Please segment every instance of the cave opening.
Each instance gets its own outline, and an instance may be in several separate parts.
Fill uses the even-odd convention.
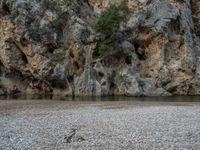
[[[200,17],[199,19],[200,14],[200,10],[198,2],[198,0],[194,1],[196,0],[193,0],[191,4],[192,16],[194,24],[194,29],[196,30],[194,30],[196,35],[199,36],[200,36]]]
[[[28,40],[27,39],[23,37],[20,41],[20,42],[23,46],[27,46],[28,44]]]
[[[48,44],[46,45],[47,49],[48,52],[53,53],[56,47],[52,44]]]
[[[72,51],[70,51],[69,54],[71,58],[74,58],[75,57]]]
[[[135,51],[137,51],[140,46],[141,45],[137,42],[134,43]]]
[[[26,64],[28,64],[28,60],[25,54],[23,52],[22,55],[22,61]]]
[[[0,60],[0,77],[2,77],[4,73],[4,67],[2,62]]]
[[[110,89],[112,89],[116,88],[116,84],[112,82],[110,84]]]
[[[105,86],[107,83],[104,81],[102,84],[102,86]]]
[[[66,86],[66,82],[62,80],[57,80],[55,79],[51,81],[51,86],[57,88],[64,89],[68,86]]]
[[[137,55],[140,60],[146,60],[145,47],[144,45],[139,43],[140,42],[136,42],[134,43],[135,51]]]
[[[104,73],[102,72],[98,72],[99,75],[102,79],[104,77]]]
[[[3,3],[2,8],[4,11],[5,12],[8,14],[12,14],[11,13],[9,6],[5,3]]]
[[[72,75],[68,75],[67,78],[70,83],[73,83],[74,81],[74,76]]]
[[[125,62],[127,65],[131,65],[132,63],[132,57],[128,56],[126,57],[125,58]]]
[[[80,66],[78,62],[76,61],[74,61],[74,66],[75,70],[79,70],[80,68]]]

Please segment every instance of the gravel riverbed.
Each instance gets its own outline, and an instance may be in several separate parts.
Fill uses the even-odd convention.
[[[46,100],[0,100],[0,150],[56,150],[56,149],[60,150],[64,149],[68,150],[131,150],[135,149],[144,150],[151,149],[149,150],[162,149],[166,150],[175,149],[197,150],[200,149],[200,102],[150,102],[128,101],[86,102]],[[66,139],[70,140],[67,143]]]

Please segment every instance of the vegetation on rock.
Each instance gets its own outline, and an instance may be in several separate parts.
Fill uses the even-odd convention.
[[[101,35],[105,35],[105,39],[109,39],[111,42],[108,43],[104,41],[100,41],[97,45],[96,51],[95,54],[102,55],[108,50],[109,50],[114,41],[114,39],[118,30],[120,26],[121,21],[123,21],[126,17],[128,15],[129,11],[127,3],[129,1],[125,0],[121,2],[120,5],[115,5],[113,4],[108,7],[101,15],[96,22],[94,27],[96,32]]]
[[[98,20],[95,25],[95,29],[97,33],[101,33],[106,35],[108,37],[112,37],[116,32],[119,27],[119,22],[120,24],[121,18],[119,13],[119,9],[116,5],[112,5],[103,12]]]

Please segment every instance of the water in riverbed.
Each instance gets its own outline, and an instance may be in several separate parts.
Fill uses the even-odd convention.
[[[200,96],[180,96],[162,97],[131,97],[115,96],[97,97],[74,97],[76,98],[68,97],[57,96],[47,95],[32,95],[22,96],[15,95],[11,96],[5,96],[0,97],[0,100],[54,100],[71,101],[151,101],[176,102],[200,102]]]

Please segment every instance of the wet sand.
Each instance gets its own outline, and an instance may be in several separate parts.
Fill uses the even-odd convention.
[[[122,101],[75,101],[53,100],[0,100],[0,150],[21,149],[34,149],[32,150],[41,149],[70,149],[75,150],[79,149],[92,150],[96,149],[101,150],[146,149],[200,149],[200,102],[175,102],[153,101],[132,101],[128,100]],[[73,129],[77,130],[67,144],[66,139],[72,134]]]

